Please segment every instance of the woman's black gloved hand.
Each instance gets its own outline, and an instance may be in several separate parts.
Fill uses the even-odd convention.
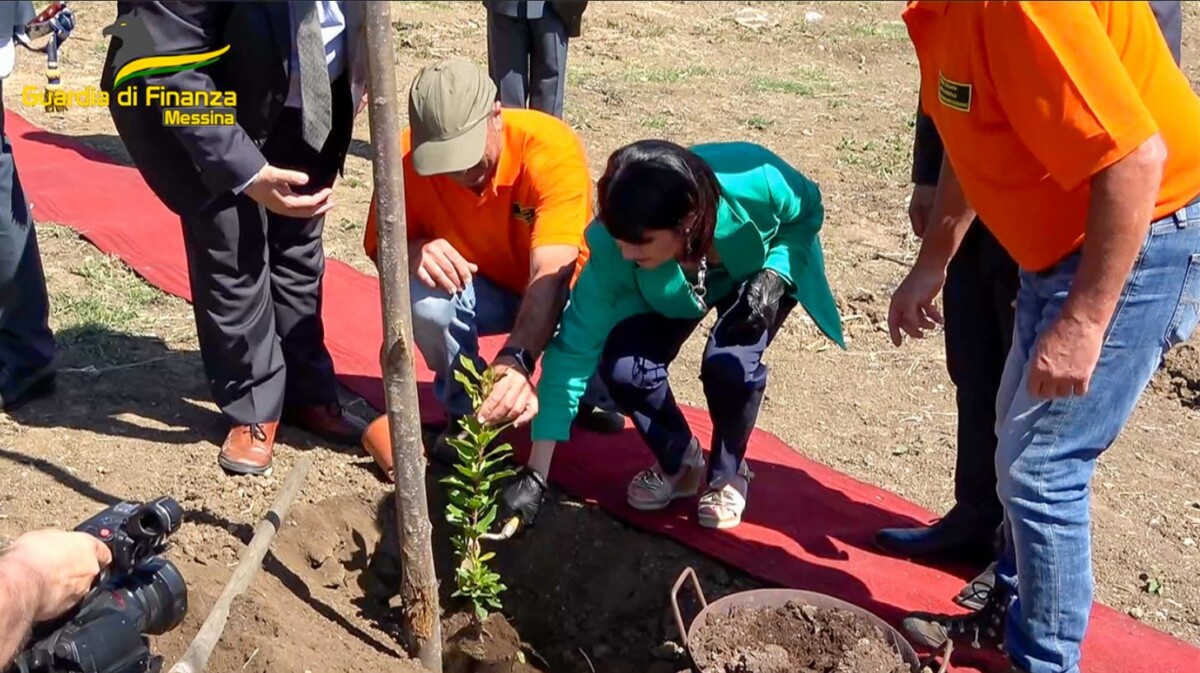
[[[777,272],[764,268],[744,284],[736,301],[722,317],[718,335],[725,344],[748,344],[755,343],[774,325],[781,301],[786,291],[786,282]]]
[[[516,476],[513,482],[504,488],[501,494],[501,510],[500,525],[504,526],[515,517],[519,520],[522,528],[527,528],[534,524],[548,487],[544,478],[536,471],[525,467]]]

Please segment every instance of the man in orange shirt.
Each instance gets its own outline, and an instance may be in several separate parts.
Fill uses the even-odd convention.
[[[480,372],[488,366],[478,355],[478,335],[510,334],[491,366],[500,377],[478,415],[487,422],[525,424],[537,413],[537,397],[531,382],[537,360],[555,330],[572,281],[587,254],[583,233],[591,218],[591,181],[581,141],[562,120],[535,110],[501,109],[495,86],[485,71],[467,60],[449,60],[423,68],[412,84],[409,105],[410,127],[403,136],[414,342],[435,374],[435,392],[447,409],[451,422],[430,453],[443,461],[456,461],[456,451],[444,441],[458,430],[458,419],[471,413],[471,401],[454,375],[463,354],[474,360]],[[623,418],[616,414],[596,383],[579,420],[592,429],[611,432],[623,429]],[[376,263],[377,233],[373,203],[365,231],[364,248]]]
[[[935,648],[962,637],[967,643],[1003,646],[1016,671],[1028,673],[1077,673],[1093,595],[1090,559],[1089,484],[1097,459],[1115,440],[1167,349],[1191,336],[1200,313],[1200,101],[1176,64],[1147,3],[1069,2],[910,2],[904,16],[920,62],[922,106],[941,134],[946,152],[933,211],[915,267],[893,296],[889,322],[897,346],[905,333],[917,337],[942,319],[932,304],[944,285],[947,266],[976,213],[1021,268],[1014,337],[997,398],[997,489],[1005,511],[1005,548],[997,568],[997,582],[980,611],[963,616],[913,615],[904,625],[916,642]]]

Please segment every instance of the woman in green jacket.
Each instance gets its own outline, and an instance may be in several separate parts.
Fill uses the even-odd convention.
[[[791,309],[799,302],[827,337],[843,346],[840,318],[826,278],[818,233],[825,217],[818,186],[764,147],[740,142],[699,145],[689,149],[662,140],[644,140],[617,150],[598,184],[598,218],[586,231],[590,256],[573,289],[558,332],[545,353],[538,391],[539,411],[532,424],[533,451],[527,470],[503,493],[506,509],[529,525],[537,514],[555,442],[566,440],[580,398],[597,366],[615,404],[630,418],[657,460],[653,466],[634,476],[628,488],[628,503],[639,510],[659,510],[679,498],[700,494],[698,513],[701,526],[726,529],[738,525],[746,502],[749,475],[743,460],[768,379],[762,355]],[[713,308],[718,316],[707,342],[699,374],[714,426],[708,470],[701,449],[672,395],[666,372],[685,341]]]

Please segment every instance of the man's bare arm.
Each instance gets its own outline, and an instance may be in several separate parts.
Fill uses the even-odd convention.
[[[948,158],[944,157],[942,163],[933,209],[926,227],[916,266],[945,269],[955,254],[976,214],[967,201],[965,195]]]
[[[548,245],[533,249],[531,253],[531,270],[530,281],[523,297],[513,329],[505,345],[524,349],[536,359],[544,350],[552,337],[568,297],[570,283],[579,255],[579,248],[571,245]]]
[[[0,556],[0,671],[8,666],[30,632],[35,614],[38,608],[40,592],[38,574],[26,565],[7,556]]]
[[[1095,175],[1091,182],[1091,194],[1079,269],[1062,311],[1061,319],[1075,321],[1103,331],[1107,330],[1118,300],[1147,235],[1162,177],[1162,170],[1166,157],[1166,149],[1160,135],[1156,134],[1127,156]]]

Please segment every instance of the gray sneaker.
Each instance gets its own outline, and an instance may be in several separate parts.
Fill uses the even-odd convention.
[[[671,476],[663,474],[658,464],[638,474],[631,482],[627,491],[627,500],[630,506],[640,511],[654,511],[666,508],[673,500],[696,495],[705,479],[705,462],[703,454],[697,441],[693,439],[683,460],[682,467],[678,474]]]
[[[1008,610],[1011,602],[1006,592],[994,587],[988,594],[981,609],[962,615],[942,615],[927,613],[914,613],[904,619],[902,625],[913,644],[932,650],[951,650],[955,647],[966,645],[972,649],[1002,651]]]
[[[975,578],[964,586],[955,598],[954,602],[970,610],[979,610],[983,608],[989,595],[995,584],[996,579],[995,574],[997,563],[993,563]]]

